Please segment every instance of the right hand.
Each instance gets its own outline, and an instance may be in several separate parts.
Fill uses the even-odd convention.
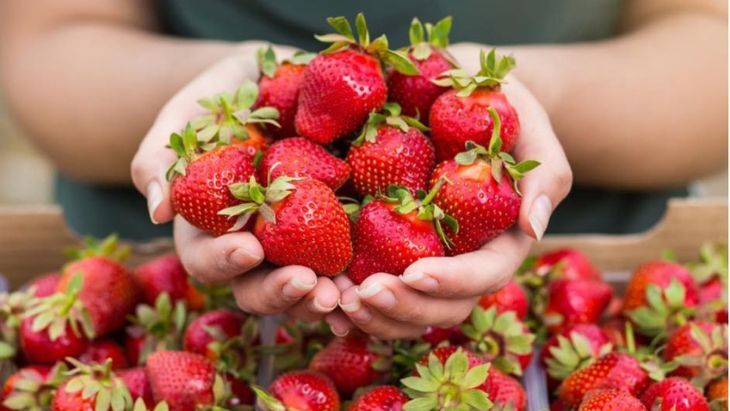
[[[141,144],[132,162],[131,171],[134,184],[147,200],[151,220],[157,224],[174,220],[174,240],[177,251],[186,270],[194,277],[204,283],[230,283],[238,304],[243,311],[259,315],[283,313],[305,321],[316,321],[336,308],[340,293],[331,279],[317,276],[311,269],[300,266],[290,266],[278,268],[259,266],[264,261],[264,252],[258,240],[250,232],[234,232],[217,237],[213,237],[189,224],[181,216],[175,216],[170,199],[170,186],[165,177],[166,170],[175,159],[174,153],[166,147],[171,133],[182,130],[188,121],[204,111],[197,103],[198,99],[226,91],[232,92],[246,79],[257,79],[258,71],[255,60],[256,50],[266,44],[247,41],[239,47],[234,55],[223,59],[202,73],[183,88],[165,104]],[[275,46],[277,57],[284,59],[292,55],[296,49],[288,47]]]

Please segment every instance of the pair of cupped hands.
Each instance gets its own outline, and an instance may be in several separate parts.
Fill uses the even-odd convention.
[[[535,97],[512,75],[502,87],[520,117],[522,130],[513,154],[518,159],[536,159],[542,165],[519,182],[523,198],[517,225],[476,251],[452,257],[432,257],[419,260],[410,265],[401,276],[379,272],[356,286],[344,274],[334,278],[317,276],[311,269],[301,266],[273,267],[266,263],[263,248],[251,232],[234,232],[212,238],[173,213],[165,171],[175,159],[174,153],[166,147],[171,133],[181,130],[189,120],[202,112],[196,100],[224,91],[233,91],[246,79],[257,79],[259,75],[254,53],[263,43],[247,42],[238,47],[235,53],[210,67],[184,87],[165,104],[140,146],[132,162],[131,171],[135,186],[147,199],[151,219],[155,224],[174,220],[174,241],[178,253],[189,274],[203,283],[229,283],[239,307],[246,312],[259,315],[283,313],[306,322],[326,320],[334,334],[342,337],[355,328],[384,339],[417,338],[428,326],[449,327],[459,324],[467,317],[481,296],[498,290],[506,284],[528,253],[532,242],[542,237],[554,209],[570,190],[572,174],[563,150],[553,131],[547,114]],[[472,73],[478,70],[479,45],[457,44],[448,48],[453,57]],[[289,47],[275,46],[277,57],[286,58],[296,51]]]

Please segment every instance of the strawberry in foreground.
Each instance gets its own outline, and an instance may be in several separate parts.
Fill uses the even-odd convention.
[[[350,167],[347,163],[331,154],[323,147],[303,137],[293,137],[281,140],[271,145],[264,155],[258,169],[258,175],[259,181],[268,182],[282,176],[301,178],[307,177],[321,181],[334,191],[340,188],[350,177]]]
[[[391,64],[395,69],[408,74],[417,74],[418,70],[406,57],[388,49],[388,42],[384,35],[371,42],[364,17],[361,12],[356,18],[356,29],[358,37],[356,42],[350,23],[343,17],[328,18],[327,21],[338,33],[316,36],[318,40],[333,44],[308,63],[299,94],[299,105],[295,119],[295,126],[298,134],[306,137],[319,144],[328,144],[336,139],[359,129],[366,120],[370,112],[380,110],[386,101],[387,89],[380,61]]]
[[[494,293],[483,296],[479,301],[479,305],[486,310],[491,307],[495,307],[498,313],[503,313],[509,311],[514,311],[518,319],[523,320],[527,317],[529,303],[527,295],[523,288],[515,280],[511,280],[502,288]]]
[[[444,243],[449,244],[442,227],[442,222],[454,231],[458,228],[456,221],[447,215],[432,201],[442,184],[437,184],[428,195],[420,191],[420,198],[414,198],[407,188],[395,186],[388,187],[388,194],[380,199],[371,201],[360,212],[353,229],[354,256],[346,274],[354,283],[359,284],[372,274],[382,272],[399,275],[412,263],[421,258],[445,255]]]
[[[145,303],[153,306],[161,293],[167,293],[173,302],[181,301],[185,302],[189,310],[197,310],[201,309],[204,303],[204,297],[202,293],[198,291],[192,283],[178,256],[173,254],[169,254],[154,259],[138,266],[133,270],[133,275],[139,286]]]
[[[485,114],[492,117],[494,124],[491,142],[488,149],[473,143],[467,144],[467,150],[454,158],[441,163],[437,166],[431,178],[432,187],[442,178],[448,182],[440,189],[434,201],[446,213],[458,221],[459,225],[458,234],[446,229],[447,236],[453,241],[453,247],[447,250],[449,255],[456,255],[473,251],[495,238],[516,223],[522,199],[516,186],[522,175],[540,165],[537,161],[531,160],[516,163],[510,155],[501,152],[500,121],[496,111],[490,108]]]
[[[408,402],[408,398],[398,387],[386,385],[376,387],[368,391],[356,398],[354,402],[347,408],[347,411],[398,411],[402,410],[403,405]]]
[[[549,338],[545,343],[541,351],[541,358],[550,377],[556,380],[561,381],[577,370],[581,369],[591,364],[597,359],[611,351],[613,347],[607,335],[596,324],[576,324]]]
[[[308,178],[299,179],[282,176],[273,181],[265,189],[252,178],[246,183],[237,183],[230,186],[231,194],[243,203],[220,211],[221,215],[238,217],[243,226],[254,213],[258,212],[253,231],[260,242],[268,261],[280,266],[301,265],[308,267],[320,275],[333,276],[342,272],[350,262],[352,255],[352,249],[349,218],[331,189],[320,181]]]
[[[171,184],[171,200],[173,209],[192,225],[215,236],[243,228],[243,224],[218,212],[241,202],[231,194],[228,186],[235,183],[248,180],[255,172],[251,153],[237,145],[201,145],[197,134],[189,124],[181,134],[173,133],[170,138],[170,146],[179,158],[168,170],[167,177]]]
[[[647,411],[646,407],[642,404],[640,400],[625,391],[618,389],[598,389],[588,392],[577,411],[612,411],[616,410],[629,411]]]
[[[57,388],[63,378],[66,367],[62,364],[52,368],[45,366],[30,366],[19,369],[9,376],[5,381],[0,398],[0,411],[21,410],[34,410],[49,409],[53,395],[53,391]]]
[[[147,407],[151,407],[155,404],[150,383],[144,368],[142,367],[137,367],[119,371],[117,373],[118,377],[122,380],[128,389],[132,399],[136,401],[141,398]]]
[[[641,397],[641,400],[646,407],[651,410],[668,411],[709,411],[709,404],[703,396],[701,392],[686,379],[675,377],[671,377],[649,386]]]
[[[613,290],[610,285],[602,281],[588,280],[572,280],[562,279],[551,282],[548,286],[548,303],[543,315],[545,325],[550,333],[556,333],[565,328],[577,324],[584,324],[597,323],[603,313],[610,302],[613,294]]]
[[[481,51],[480,58],[481,70],[472,78],[464,70],[456,69],[445,72],[444,77],[434,82],[441,86],[450,86],[455,88],[440,95],[433,104],[429,116],[432,140],[436,149],[437,161],[447,161],[462,151],[468,141],[487,147],[491,145],[497,128],[501,128],[502,151],[509,152],[514,148],[520,131],[520,124],[517,112],[500,90],[500,85],[515,63],[511,56],[498,57],[493,49],[488,55]],[[500,120],[500,125],[495,122],[495,116],[488,113],[490,109],[494,111]]]
[[[123,381],[111,371],[111,365],[110,360],[103,364],[86,365],[71,358],[66,360],[76,367],[66,374],[71,377],[58,387],[52,401],[52,411],[104,411],[108,410],[117,411],[122,411],[132,408],[133,402],[130,393]]]
[[[664,360],[675,362],[679,367],[672,371],[671,375],[691,379],[697,386],[704,386],[712,380],[716,378],[727,374],[728,368],[728,351],[727,324],[717,324],[701,321],[692,321],[679,328],[670,335],[664,348],[663,354]]]
[[[418,69],[421,74],[415,75],[407,75],[394,71],[388,77],[389,100],[398,103],[403,107],[403,111],[406,115],[420,118],[428,122],[428,116],[435,99],[450,88],[438,85],[432,82],[444,72],[451,69],[455,66],[446,50],[449,43],[448,35],[451,29],[452,17],[446,17],[433,25],[426,23],[425,28],[417,18],[413,19],[409,31],[411,45],[408,50],[408,57]]]
[[[265,49],[259,49],[257,55],[257,61],[262,75],[259,80],[259,94],[253,108],[268,107],[275,108],[279,114],[278,120],[280,128],[274,127],[267,131],[279,138],[296,136],[294,121],[297,109],[300,86],[302,82],[306,65],[315,55],[301,52],[296,53],[290,58],[278,64],[273,50],[270,46]]]
[[[413,193],[427,188],[428,180],[435,165],[435,155],[432,143],[423,133],[427,128],[414,118],[401,115],[401,107],[395,103],[386,103],[382,112],[371,113],[360,135],[352,144],[347,156],[347,163],[352,167],[354,189],[362,196],[384,194],[389,185],[397,185],[406,187]]]
[[[258,399],[258,404],[268,411],[340,411],[340,399],[331,381],[321,374],[309,371],[295,371],[280,376],[274,380],[269,388],[269,394],[258,387],[253,387]]]

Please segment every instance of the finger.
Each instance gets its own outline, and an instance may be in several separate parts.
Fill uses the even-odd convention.
[[[413,323],[397,321],[382,314],[377,310],[367,306],[358,294],[357,287],[352,287],[344,292],[341,298],[340,307],[354,325],[366,333],[382,339],[409,339],[416,338],[423,334],[425,326]]]
[[[263,268],[237,277],[232,280],[232,287],[234,296],[238,305],[242,310],[255,315],[265,315],[276,314],[284,312],[293,306],[314,289],[317,283],[317,276],[311,269],[301,266],[289,266],[270,270]]]
[[[343,337],[347,335],[355,327],[350,320],[341,310],[338,310],[326,315],[325,320],[328,324],[333,334],[339,337]]]
[[[405,269],[403,275],[399,277],[402,282],[410,287],[436,297],[449,298],[463,298],[474,297],[497,291],[506,284],[522,262],[530,247],[533,240],[521,231],[513,228],[476,251],[451,257],[431,257],[418,260]]]
[[[332,279],[325,277],[319,277],[315,288],[304,298],[292,306],[287,312],[289,316],[307,322],[312,322],[320,320],[323,316],[335,310],[340,296],[340,292]]]
[[[335,276],[334,281],[337,287],[341,292],[353,286],[355,284],[345,275],[340,275],[336,277]]]
[[[258,240],[250,232],[235,232],[226,234],[219,237],[213,237],[190,224],[178,215],[175,219],[174,232],[174,238],[177,252],[184,266],[190,275],[204,283],[217,283],[227,281],[259,265],[264,260],[264,252]]]

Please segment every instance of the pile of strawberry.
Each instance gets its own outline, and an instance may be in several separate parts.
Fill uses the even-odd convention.
[[[192,119],[181,132],[172,134],[169,147],[179,156],[168,172],[173,210],[193,225],[215,236],[238,230],[250,230],[261,243],[267,260],[276,265],[303,265],[326,277],[346,273],[356,284],[377,271],[400,275],[408,265],[422,257],[452,255],[474,251],[515,224],[521,203],[517,183],[524,174],[539,165],[534,159],[517,163],[511,155],[520,131],[519,117],[499,87],[515,63],[511,57],[498,57],[494,51],[480,55],[481,71],[469,77],[446,52],[451,18],[424,26],[415,18],[410,29],[411,46],[398,51],[390,50],[385,35],[371,40],[362,13],[356,17],[355,32],[344,16],[327,19],[336,32],[315,37],[332,45],[318,54],[299,53],[279,64],[272,49],[260,50],[257,56],[262,75],[257,83],[247,81],[233,93],[225,92],[199,102],[207,113]]]

